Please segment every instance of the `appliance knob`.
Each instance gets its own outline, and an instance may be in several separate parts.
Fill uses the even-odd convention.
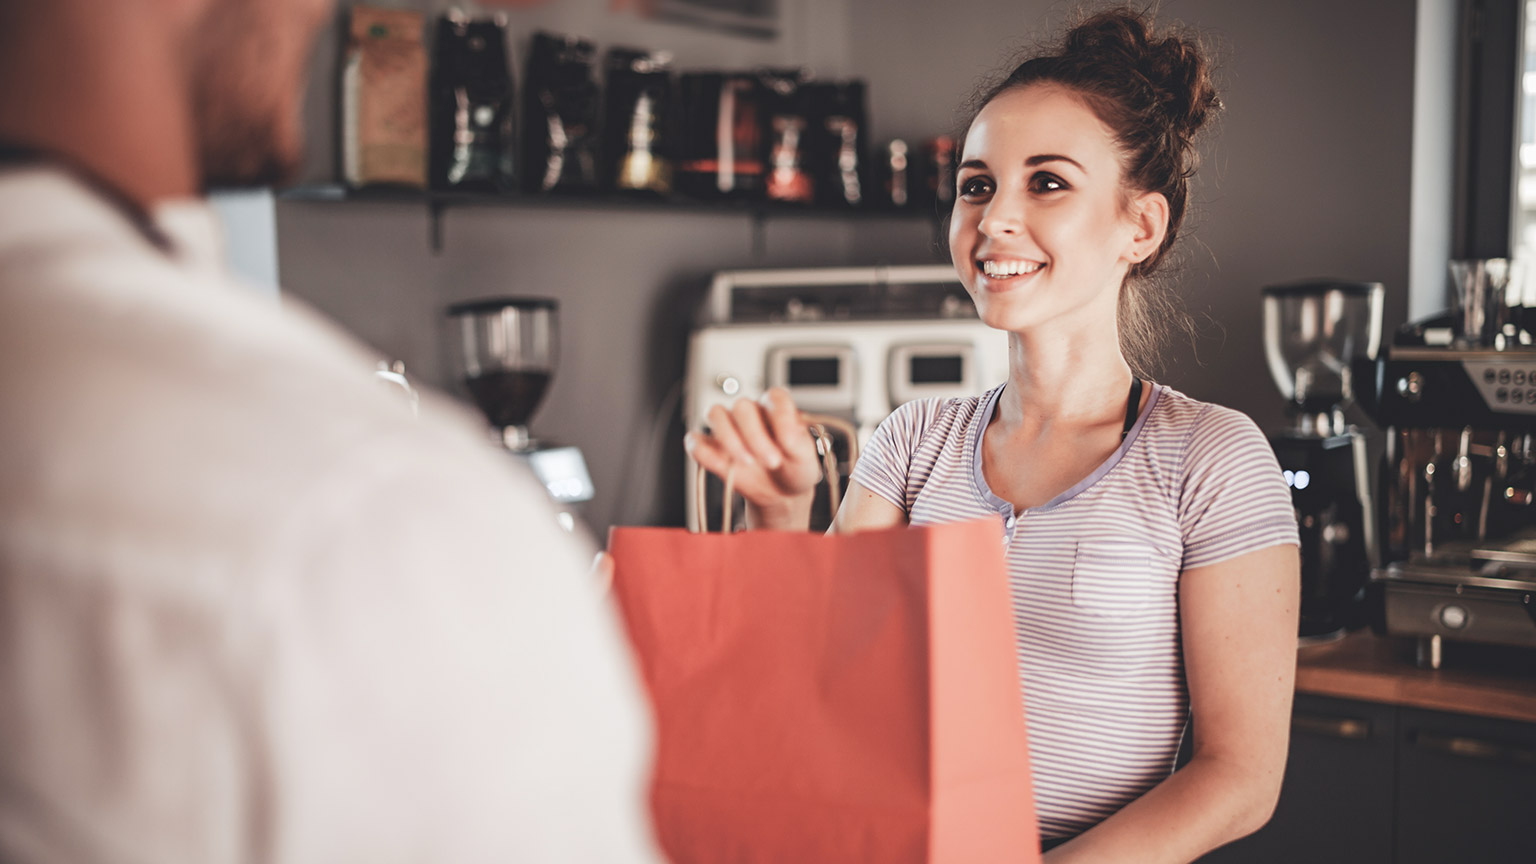
[[[1442,607],[1439,613],[1439,620],[1442,625],[1451,630],[1463,629],[1468,623],[1470,617],[1467,608],[1453,604]]]
[[[1346,544],[1350,537],[1350,532],[1349,527],[1346,523],[1338,522],[1333,522],[1324,527],[1322,534],[1324,541],[1334,545]]]
[[[1424,385],[1423,377],[1417,372],[1412,372],[1397,381],[1397,389],[1400,396],[1411,402],[1418,402],[1422,396]]]
[[[740,392],[741,386],[739,379],[734,376],[726,374],[722,374],[716,377],[715,382],[718,388],[727,396],[735,396]]]

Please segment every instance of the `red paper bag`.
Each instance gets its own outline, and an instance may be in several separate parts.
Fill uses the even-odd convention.
[[[693,534],[677,529],[617,528],[610,537],[616,593],[658,717],[658,749],[651,799],[658,838],[674,864],[789,864],[1038,862],[1039,850],[1022,698],[999,527],[987,521],[835,536],[794,533]]]

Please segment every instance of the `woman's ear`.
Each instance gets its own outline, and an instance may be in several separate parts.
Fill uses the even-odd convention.
[[[1131,220],[1135,230],[1127,251],[1127,258],[1134,263],[1140,263],[1155,254],[1166,236],[1169,219],[1169,206],[1166,198],[1161,192],[1145,192],[1133,199],[1130,208]]]

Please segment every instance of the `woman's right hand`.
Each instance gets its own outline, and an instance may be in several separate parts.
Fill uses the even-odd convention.
[[[783,388],[770,388],[760,400],[738,399],[729,409],[717,404],[707,413],[709,431],[690,431],[685,438],[685,447],[692,458],[709,471],[723,478],[734,465],[734,488],[747,500],[749,527],[782,530],[807,530],[812,499],[822,471],[815,443],[797,407]]]

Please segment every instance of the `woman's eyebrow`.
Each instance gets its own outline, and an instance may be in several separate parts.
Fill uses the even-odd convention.
[[[964,169],[969,168],[981,170],[985,170],[987,167],[986,163],[982,160],[978,159],[970,159],[959,164],[958,169]]]
[[[1041,154],[1028,157],[1025,161],[1025,165],[1031,167],[1054,161],[1059,161],[1066,162],[1074,166],[1080,171],[1087,173],[1083,165],[1077,161],[1067,156],[1058,154]]]

